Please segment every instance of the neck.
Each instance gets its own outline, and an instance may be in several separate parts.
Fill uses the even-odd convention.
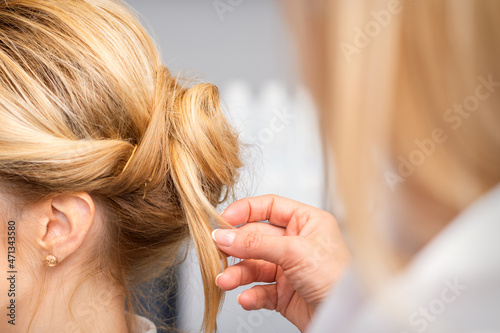
[[[26,303],[30,302],[29,313],[24,314],[16,327],[21,332],[107,332],[128,333],[124,304],[124,296],[120,289],[109,280],[97,275],[86,278],[85,275],[70,276],[67,269],[61,266],[49,269],[45,279],[45,289],[39,291],[40,296],[37,303],[38,291],[35,291]]]

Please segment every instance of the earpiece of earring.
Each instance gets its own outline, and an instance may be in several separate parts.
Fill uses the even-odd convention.
[[[44,260],[45,265],[50,266],[48,267],[53,267],[57,265],[58,264],[58,260],[55,256],[51,255],[48,255]]]

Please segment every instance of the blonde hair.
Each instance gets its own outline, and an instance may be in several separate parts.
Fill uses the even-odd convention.
[[[217,88],[209,83],[187,87],[172,76],[162,62],[154,44],[132,13],[121,2],[108,0],[7,0],[0,3],[0,175],[4,181],[14,184],[25,199],[34,200],[57,194],[87,192],[104,208],[107,229],[93,258],[100,258],[97,264],[122,287],[131,306],[128,288],[176,263],[179,250],[190,234],[199,258],[205,293],[205,315],[203,326],[206,331],[214,331],[222,293],[214,282],[225,261],[211,239],[212,223],[224,225],[215,208],[235,183],[240,162],[238,139],[221,112]]]
[[[493,0],[476,1],[472,0],[370,1],[337,0],[333,1],[296,1],[289,7],[302,50],[306,77],[318,101],[326,141],[334,153],[336,168],[336,183],[342,194],[347,232],[353,239],[352,246],[363,267],[370,271],[370,281],[377,271],[381,277],[400,268],[457,214],[473,201],[500,181],[500,91],[495,91],[500,81],[500,19],[500,2]],[[383,208],[387,209],[382,216],[375,214]]]

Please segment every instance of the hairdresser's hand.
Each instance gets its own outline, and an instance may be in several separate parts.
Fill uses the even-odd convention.
[[[255,282],[265,282],[273,284],[255,286],[239,295],[238,301],[245,310],[269,309],[278,311],[301,330],[305,330],[316,308],[324,299],[350,261],[350,253],[343,239],[335,219],[331,214],[316,208],[278,196],[269,195],[240,200],[230,205],[221,216],[232,226],[246,224],[236,229],[221,229],[214,232],[214,237],[220,249],[227,254],[245,260],[228,268],[218,277],[216,282],[220,288],[226,291]],[[266,220],[271,223],[252,223]]]

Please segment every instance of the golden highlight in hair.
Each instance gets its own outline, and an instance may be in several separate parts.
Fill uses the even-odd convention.
[[[238,139],[220,110],[218,89],[212,84],[203,84],[187,87],[169,73],[149,36],[131,12],[121,2],[109,0],[9,0],[0,2],[0,172],[2,179],[13,184],[24,199],[32,200],[63,193],[89,192],[106,215],[106,227],[100,247],[89,261],[122,286],[130,307],[130,287],[151,277],[177,262],[178,252],[190,234],[199,258],[205,293],[205,315],[203,326],[206,332],[214,331],[222,294],[214,282],[225,261],[210,237],[214,224],[224,225],[214,208],[234,185],[241,165]]]

